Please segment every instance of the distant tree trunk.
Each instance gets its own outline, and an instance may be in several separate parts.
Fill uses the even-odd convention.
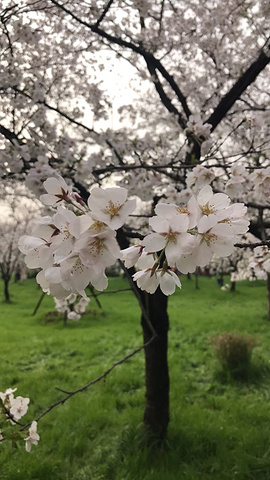
[[[144,299],[145,307],[151,322],[157,334],[157,338],[145,349],[145,360],[146,402],[144,416],[144,423],[147,429],[161,442],[166,436],[169,419],[169,387],[170,387],[167,355],[168,345],[168,337],[169,321],[167,311],[168,298],[158,289],[153,295],[145,294]],[[144,342],[145,344],[153,335],[147,324],[144,317],[142,315],[142,323]]]
[[[268,319],[270,322],[270,273],[268,273],[267,276],[267,284],[268,300]]]
[[[230,286],[230,290],[231,292],[235,292],[236,288],[236,282],[234,281],[232,281]]]
[[[5,300],[6,302],[10,302],[10,296],[9,287],[9,283],[10,279],[6,277],[3,278],[4,282],[4,294]]]
[[[195,275],[195,289],[199,289],[199,270],[200,269],[196,268]]]
[[[15,271],[14,278],[14,283],[16,283],[20,280],[21,276],[21,272],[19,267],[17,267]]]

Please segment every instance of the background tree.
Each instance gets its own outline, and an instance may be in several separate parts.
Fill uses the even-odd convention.
[[[15,273],[18,267],[20,260],[22,261],[22,257],[18,249],[18,240],[17,229],[18,225],[14,224],[7,225],[5,224],[0,226],[1,232],[1,253],[0,266],[1,274],[4,284],[4,297],[6,302],[9,302],[10,300],[9,284],[12,277]]]
[[[12,278],[16,276],[16,272],[20,276],[21,269],[25,268],[22,254],[18,249],[18,240],[25,232],[31,220],[39,211],[38,206],[39,202],[34,201],[34,199],[24,198],[22,195],[22,191],[19,190],[15,193],[5,189],[5,203],[2,202],[2,204],[4,215],[0,224],[0,268],[1,274],[4,284],[4,295],[5,301],[10,302],[10,296],[9,285]],[[16,195],[19,195],[19,201]]]

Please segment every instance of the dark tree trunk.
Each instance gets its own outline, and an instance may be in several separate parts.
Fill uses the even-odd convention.
[[[236,282],[234,281],[232,281],[230,286],[230,290],[231,292],[235,292],[236,288]]]
[[[195,289],[199,289],[199,270],[197,267],[195,274]]]
[[[9,279],[4,278],[4,294],[5,300],[6,302],[10,302],[10,298],[9,285]]]
[[[169,419],[169,375],[167,355],[169,321],[167,311],[168,298],[158,289],[153,295],[145,294],[144,300],[147,313],[148,312],[149,318],[157,334],[157,336],[149,346],[145,348],[146,397],[146,403],[144,415],[144,423],[147,429],[161,442],[166,436]],[[150,340],[153,335],[147,324],[144,317],[142,317],[142,323],[144,343]]]
[[[270,322],[270,273],[268,273],[267,276],[267,291],[268,293],[267,292],[268,298],[268,319]]]
[[[160,442],[166,437],[169,420],[169,373],[167,356],[168,348],[168,340],[169,320],[167,311],[168,297],[163,294],[159,288],[154,294],[148,294],[138,289],[135,282],[134,287],[140,297],[149,320],[158,336],[144,349],[145,357],[145,367],[146,401],[143,421],[147,430]],[[143,314],[141,320],[144,343],[148,343],[153,336],[153,332]],[[117,233],[118,243],[122,249],[128,247],[129,243],[121,228]],[[135,271],[134,266],[127,271],[131,282],[132,280],[132,275]]]

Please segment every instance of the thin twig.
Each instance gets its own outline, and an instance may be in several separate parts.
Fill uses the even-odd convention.
[[[266,240],[266,241],[254,243],[238,243],[234,244],[235,247],[244,248],[253,248],[251,249],[261,246],[266,246],[270,247],[270,240]]]
[[[124,363],[149,345],[154,340],[156,335],[153,335],[149,341],[133,350],[130,354],[126,355],[125,357],[111,365],[111,367],[96,378],[92,380],[85,385],[71,392],[68,392],[60,388],[56,387],[56,391],[57,390],[68,395],[56,402],[51,405],[38,416],[34,419],[37,422],[51,411],[58,406],[62,404],[62,405],[73,396],[86,390],[91,386],[100,381],[108,376],[115,367]],[[21,431],[25,430],[29,426],[30,426],[32,422],[30,422],[22,426]]]
[[[98,28],[101,22],[102,22],[110,8],[114,0],[109,0],[108,4],[106,6],[101,15],[97,21],[94,26],[97,28]]]
[[[103,291],[95,294],[96,297],[101,295],[108,294],[113,294],[126,291],[132,291],[132,289],[130,288],[127,288],[123,289],[113,290]],[[90,296],[91,298],[91,295]]]

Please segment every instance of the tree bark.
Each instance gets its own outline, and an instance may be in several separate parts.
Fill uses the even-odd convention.
[[[168,299],[159,288],[153,295],[145,294],[144,299],[145,307],[151,322],[157,334],[157,336],[149,346],[145,348],[145,370],[146,392],[146,402],[143,421],[146,427],[156,438],[160,442],[166,437],[169,420],[169,388],[170,386],[167,354],[168,346],[168,338],[169,320],[167,312],[167,307]],[[142,315],[142,323],[144,342],[145,344],[153,335],[144,317]]]
[[[268,303],[268,319],[270,322],[270,273],[268,273],[267,276],[267,287]]]
[[[9,279],[5,279],[4,277],[4,294],[5,300],[6,302],[10,302],[10,298],[9,285]]]

